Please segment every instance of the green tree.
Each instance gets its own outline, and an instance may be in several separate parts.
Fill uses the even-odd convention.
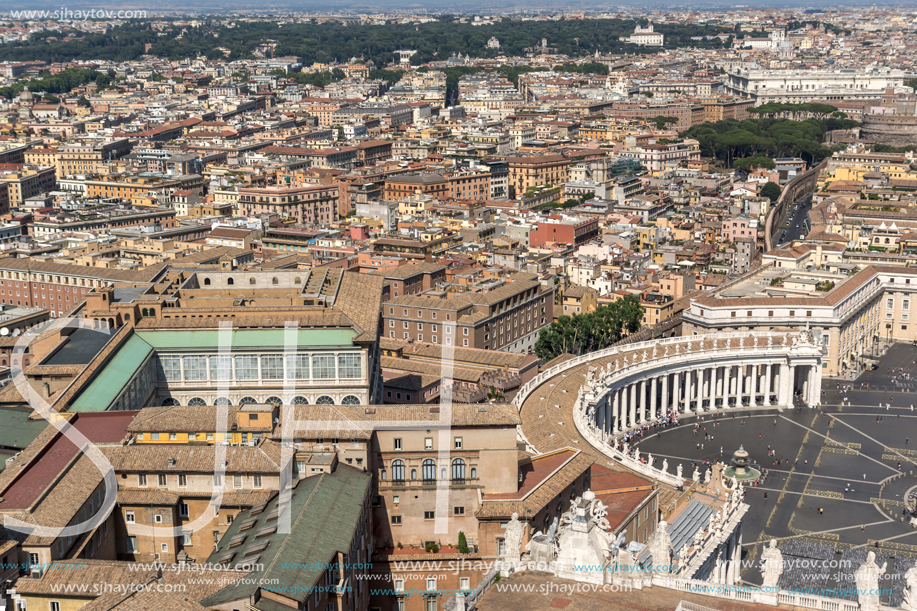
[[[458,535],[458,546],[459,553],[463,554],[467,554],[470,552],[470,548],[468,547],[465,533],[461,530]]]
[[[677,117],[669,116],[659,116],[648,119],[649,121],[654,122],[659,130],[665,129],[666,126],[672,124],[676,124],[680,121]]]
[[[88,99],[84,96],[80,96],[80,97],[77,102],[77,105],[83,107],[91,107],[91,104]]]
[[[748,171],[757,168],[775,169],[776,165],[772,158],[761,156],[756,156],[733,160],[733,168]]]
[[[579,355],[603,349],[620,340],[625,334],[634,332],[639,329],[643,318],[643,309],[637,296],[631,295],[607,305],[600,306],[593,312],[559,317],[557,321],[542,329],[534,348],[535,353],[545,362],[565,353]]]
[[[763,197],[767,197],[772,201],[770,202],[775,202],[779,197],[781,192],[781,188],[778,184],[769,181],[761,188],[760,195]]]

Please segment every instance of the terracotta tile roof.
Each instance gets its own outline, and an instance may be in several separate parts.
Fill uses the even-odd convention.
[[[572,483],[594,464],[594,458],[588,454],[580,452],[531,491],[523,500],[497,500],[489,503],[485,495],[481,506],[474,516],[481,519],[509,518],[514,512],[524,515],[527,510],[532,515],[542,510]]]
[[[354,339],[363,342],[376,342],[379,332],[382,291],[384,281],[383,277],[353,272],[345,272],[342,276],[334,307],[342,312],[354,322],[363,332]]]
[[[128,431],[132,433],[141,432],[185,432],[216,431],[219,406],[196,406],[192,407],[166,406],[164,407],[147,407],[140,411],[128,427]],[[227,414],[227,430],[236,422],[236,415],[240,408],[239,406],[226,406]]]
[[[334,437],[331,432],[337,432],[337,438],[368,439],[376,425],[397,422],[426,422],[434,425],[439,423],[442,415],[442,407],[420,404],[389,404],[385,405],[341,406],[318,405],[306,406],[294,405],[294,419],[298,422],[309,422],[317,438],[325,438]],[[451,406],[451,426],[458,427],[497,426],[514,426],[520,423],[516,407],[511,404],[456,404]],[[318,422],[352,423],[353,429],[344,427],[339,431],[331,431],[318,428]],[[272,437],[278,439],[282,438],[284,422],[276,428]],[[304,426],[297,426],[297,431],[305,430]],[[295,433],[292,437],[303,437],[303,434]]]
[[[18,578],[15,588],[17,593],[25,595],[58,595],[61,591],[60,586],[74,586],[73,591],[79,592],[80,586],[89,586],[87,593],[79,598],[95,598],[96,594],[92,594],[92,586],[103,583],[108,584],[118,584],[123,586],[144,584],[156,577],[156,569],[133,566],[132,563],[109,560],[79,559],[70,562],[62,561],[58,563],[53,563],[37,578],[29,576]]]
[[[454,359],[456,363],[466,363],[483,366],[516,369],[521,369],[538,358],[516,353],[458,347],[454,347]],[[380,350],[401,350],[403,355],[408,358],[415,357],[429,359],[438,362],[442,357],[442,345],[412,342],[382,337],[380,341]]]
[[[103,452],[117,472],[206,473],[213,473],[217,446],[164,445],[156,444],[137,444],[128,446],[102,448]],[[272,441],[267,441],[258,446],[220,446],[220,450],[225,451],[226,471],[230,473],[277,473],[280,469],[281,458],[280,445]]]
[[[56,275],[65,275],[113,281],[140,282],[150,282],[157,278],[165,268],[165,264],[158,264],[135,270],[124,270],[35,260],[31,258],[17,258],[7,257],[0,259],[0,270],[49,274]]]
[[[119,488],[117,494],[117,501],[118,505],[131,506],[141,505],[146,506],[176,506],[179,500],[179,495],[168,491],[157,488]]]

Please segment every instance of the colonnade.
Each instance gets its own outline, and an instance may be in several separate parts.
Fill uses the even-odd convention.
[[[709,366],[697,366],[681,369],[674,368],[647,374],[641,378],[627,381],[608,390],[595,407],[595,425],[606,435],[612,435],[671,413],[683,413],[724,410],[746,407],[792,407],[795,396],[811,407],[817,405],[820,391],[821,373],[816,364],[794,364],[791,359],[779,359],[733,364],[713,363]]]

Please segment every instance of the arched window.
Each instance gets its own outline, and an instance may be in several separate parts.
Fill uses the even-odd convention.
[[[206,402],[202,399],[198,397],[193,397],[195,398],[190,399],[188,403],[189,406],[206,406]]]
[[[359,405],[360,403],[359,398],[353,395],[348,395],[343,398],[341,402],[342,405]]]
[[[309,405],[309,404],[308,400],[304,397],[300,396],[295,396],[292,401],[293,405]]]
[[[301,284],[301,278],[299,277],[295,277],[294,279],[294,283],[297,284]]]
[[[226,406],[231,406],[232,402],[228,398],[224,397],[220,397],[215,400],[214,405],[217,406],[225,405]]]
[[[279,281],[277,277],[273,277],[272,280],[272,285],[278,285],[279,283]]]
[[[209,286],[211,285],[211,281],[209,278],[205,278],[204,281],[204,286]]]
[[[323,395],[319,397],[316,401],[316,405],[335,405],[334,401],[331,397]]]
[[[234,285],[234,279],[232,278],[228,278],[227,281],[227,285]]]
[[[275,396],[271,396],[265,400],[266,405],[267,404],[278,405],[283,405],[283,402],[281,398]]]
[[[476,468],[471,468],[470,473],[472,481],[477,479],[476,474]]]
[[[431,459],[425,459],[422,464],[422,477],[423,481],[435,481],[436,477],[435,472],[435,461]]]
[[[176,399],[169,397],[162,400],[161,405],[164,406],[176,406],[180,405],[180,402]]]
[[[403,482],[405,474],[405,466],[403,461],[399,459],[392,462],[392,478],[394,482]]]
[[[465,478],[465,463],[463,459],[457,458],[452,461],[452,481],[463,481]]]
[[[257,404],[257,400],[252,397],[244,397],[239,401],[239,405],[242,406],[249,404]]]
[[[384,469],[382,469],[380,473],[380,477],[381,481],[386,481],[387,477],[386,470]]]
[[[252,278],[249,279],[249,284],[252,285],[256,285],[256,279],[252,277]]]

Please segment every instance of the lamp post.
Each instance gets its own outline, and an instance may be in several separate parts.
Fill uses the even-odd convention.
[[[890,342],[890,332],[892,327],[892,323],[886,323],[886,342],[885,349],[887,350],[889,346]]]

